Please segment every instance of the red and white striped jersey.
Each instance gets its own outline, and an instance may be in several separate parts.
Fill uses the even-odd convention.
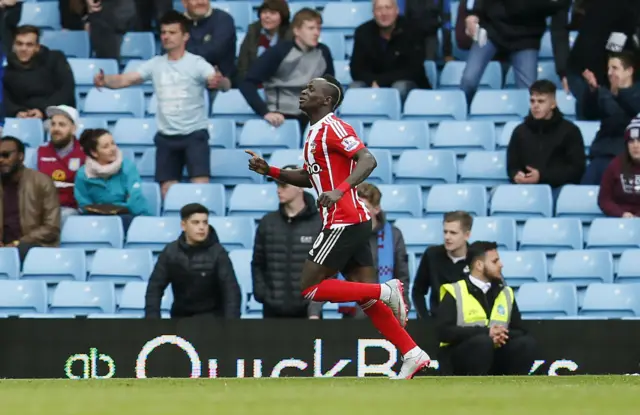
[[[349,124],[330,113],[322,119],[310,127],[304,147],[304,168],[308,171],[312,184],[318,195],[335,189],[346,180],[355,167],[356,163],[353,158],[356,152],[365,147],[363,143]],[[355,188],[350,190],[334,205],[330,208],[321,208],[324,229],[361,223],[370,220],[370,215],[363,202],[359,199]]]

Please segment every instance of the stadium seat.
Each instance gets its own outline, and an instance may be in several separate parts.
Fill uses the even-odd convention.
[[[70,58],[69,57],[68,62],[72,70],[75,81],[76,91],[83,94],[88,92],[92,88],[94,87],[93,80],[94,76],[102,69],[106,75],[113,75],[119,73],[117,60],[113,59],[92,59]]]
[[[85,317],[88,319],[137,319],[142,317],[143,316],[138,316],[113,313],[115,314],[107,313],[103,314],[99,313],[92,313],[94,314],[89,314]]]
[[[466,155],[460,165],[460,183],[473,183],[482,184],[488,186],[496,186],[509,183],[509,179],[506,170],[506,151],[469,151]]]
[[[87,272],[86,267],[85,253],[82,249],[64,248],[46,248],[36,247],[29,250],[23,264],[23,272],[22,279],[37,280],[43,280],[49,283],[54,283],[67,280],[85,281]]]
[[[356,117],[365,123],[372,123],[377,120],[384,119],[398,120],[400,117],[401,106],[400,97],[398,90],[391,88],[353,88],[347,90],[343,101],[339,111],[340,116],[349,117]],[[329,3],[328,6],[333,4],[358,5],[364,3]]]
[[[334,32],[334,33],[323,30],[320,36],[319,41],[327,46],[330,50],[333,58],[339,60],[345,59],[346,55],[345,40],[343,33],[338,32]],[[295,3],[291,3],[290,6]]]
[[[20,274],[20,263],[19,254],[17,248],[10,248],[2,247],[0,250],[0,280],[5,279],[18,279]]]
[[[467,62],[461,61],[451,61],[445,63],[444,67],[440,75],[439,80],[438,89],[455,89],[459,90],[463,73]],[[487,66],[481,78],[479,85],[479,89],[500,89],[502,85],[502,70],[500,62],[496,61],[491,61]]]
[[[430,186],[436,184],[457,183],[457,177],[456,157],[453,152],[445,150],[407,150],[402,153],[396,165],[394,183],[399,184],[417,184],[421,186]]]
[[[244,125],[240,134],[238,142],[238,148],[258,150],[267,155],[277,149],[295,149],[300,148],[301,134],[299,123],[295,120],[286,120],[283,124],[278,127],[271,126],[266,120],[248,120]]]
[[[14,281],[0,280],[0,313],[7,315],[16,315],[28,312],[43,313],[47,312],[47,287],[45,281]]]
[[[232,16],[235,24],[236,30],[246,30],[250,23],[251,23],[255,20],[253,11],[250,2],[246,1],[216,1],[211,4],[214,8],[225,11]]]
[[[638,266],[640,263],[640,249],[628,249],[623,252],[619,260],[616,281],[618,283],[640,283],[640,267]]]
[[[147,286],[147,282],[137,282],[128,282],[124,287],[121,294],[120,300],[117,306],[117,314],[125,314],[123,315],[142,317],[145,313],[145,298]],[[170,285],[165,290],[165,291],[161,301],[161,311],[163,315],[170,312],[173,301],[173,292]]]
[[[226,92],[216,94],[212,107],[212,117],[220,119],[231,119],[237,122],[242,122],[251,119],[259,119],[260,117],[254,112],[238,89],[232,89]]]
[[[559,109],[563,114],[566,119],[571,120],[576,120],[576,106],[575,98],[571,94],[567,94],[564,90],[561,89],[556,92],[556,101]]]
[[[124,236],[123,226],[121,218],[117,216],[101,216],[75,215],[67,218],[61,233],[61,247],[66,248],[78,248],[93,251],[102,248],[122,248]]]
[[[379,184],[391,184],[393,179],[393,169],[391,153],[387,150],[383,149],[370,149],[370,151],[377,161],[377,166],[367,179],[368,182],[378,185]]]
[[[409,119],[425,121],[432,123],[437,123],[444,120],[465,120],[467,117],[467,105],[465,96],[463,92],[459,90],[454,91],[422,90],[413,89],[408,95],[404,105],[404,110],[402,115],[402,119]]]
[[[37,165],[38,159],[37,152],[37,148],[26,147],[25,150],[24,162],[24,166],[28,168],[37,170]]]
[[[401,218],[396,220],[394,224],[402,233],[408,254],[413,254],[422,255],[426,249],[430,246],[438,245],[442,244],[443,236],[443,224],[441,219],[433,218]]]
[[[519,221],[523,221],[533,217],[549,217],[553,216],[553,202],[551,188],[547,185],[530,185],[504,184],[496,187],[491,200],[490,211],[490,216],[506,216],[511,217]]]
[[[269,164],[278,167],[283,167],[289,165],[294,165],[299,166],[301,169],[304,163],[303,152],[298,149],[289,149],[285,150],[275,150],[271,155],[269,159]]]
[[[523,228],[520,244],[520,250],[529,250],[542,251],[549,255],[554,254],[559,251],[569,249],[582,249],[583,241],[582,225],[578,219],[572,218],[533,218],[526,221]]]
[[[30,25],[35,26],[43,30],[61,30],[61,20],[58,2],[22,2],[22,8],[20,14],[20,20],[17,26]]]
[[[43,124],[40,119],[30,118],[6,118],[2,133],[3,136],[13,136],[21,140],[25,146],[34,148],[35,149],[44,143],[44,133]]]
[[[596,121],[574,121],[574,124],[580,129],[585,147],[585,151],[588,152],[600,128],[600,122]]]
[[[234,122],[228,119],[210,119],[208,124],[209,144],[211,148],[215,148],[234,149],[236,146],[236,130]]]
[[[148,148],[155,147],[154,138],[157,131],[157,124],[147,119],[141,118],[124,118],[117,121],[112,133],[119,148],[130,149],[137,153],[141,153]]]
[[[252,296],[253,290],[252,273],[251,264],[253,255],[253,251],[248,249],[237,249],[229,253],[229,258],[232,264],[236,278],[240,286],[242,297],[242,302],[241,309],[242,315],[246,318],[247,311],[259,311],[257,310],[247,310],[247,303]]]
[[[495,128],[493,123],[485,121],[457,121],[445,120],[440,123],[434,136],[431,141],[431,146],[435,149],[451,150],[459,154],[464,154],[469,151],[474,150],[484,150],[493,151],[495,148]]]
[[[640,248],[640,219],[636,218],[631,219],[613,218],[599,218],[594,219],[589,229],[587,241],[586,245],[587,249],[606,249],[610,251],[615,255],[620,255],[625,249],[631,249]]]
[[[573,250],[571,251],[561,251],[556,254],[551,269],[549,282],[569,282],[574,284],[578,287],[585,287],[592,283],[613,283],[613,260],[610,252],[603,250]]]
[[[199,203],[207,207],[211,215],[225,216],[226,202],[224,186],[218,183],[199,184],[195,183],[178,183],[171,186],[166,194],[164,203],[163,216],[172,216],[179,217],[181,208],[189,203]]]
[[[511,251],[515,251],[517,249],[516,226],[515,220],[510,218],[488,217],[475,217],[473,223],[473,227],[469,242],[480,241],[494,241],[498,244],[498,248]]]
[[[141,185],[142,192],[152,215],[153,216],[161,216],[161,208],[162,204],[160,187],[158,183],[143,182]]]
[[[469,118],[473,120],[487,120],[498,123],[505,123],[509,121],[520,121],[529,113],[528,97],[528,91],[524,90],[479,90],[475,95],[471,104]]]
[[[236,185],[232,192],[229,202],[229,216],[249,216],[256,220],[260,220],[266,213],[278,210],[279,201],[275,184],[270,183],[268,184],[240,184]]]
[[[547,260],[545,254],[539,251],[499,251],[501,261],[503,265],[503,276],[509,286],[516,288],[525,283],[547,282],[548,275]]]
[[[39,313],[24,313],[17,316],[21,319],[54,319],[58,320],[59,319],[74,319],[77,317],[73,314],[59,314]]]
[[[88,93],[84,103],[83,116],[99,117],[105,119],[110,122],[114,122],[121,118],[144,118],[145,106],[143,93],[140,88],[132,88],[117,90],[91,88]]]
[[[121,60],[125,63],[131,59],[149,60],[156,55],[156,44],[152,33],[148,32],[130,32],[125,34],[120,48]]]
[[[236,249],[252,249],[255,235],[255,225],[253,219],[249,217],[215,217],[209,216],[209,223],[215,230],[218,235],[221,244],[229,251]]]
[[[220,183],[226,185],[233,185],[243,183],[263,183],[263,176],[249,170],[248,166],[248,162],[251,157],[244,150],[236,149],[213,149],[210,153],[211,176],[216,183]],[[255,152],[261,156],[260,151]]]
[[[439,79],[438,78],[438,72],[437,68],[436,63],[435,61],[425,61],[424,64],[425,73],[426,73],[428,79],[432,86],[435,90],[438,86]]]
[[[108,129],[108,124],[106,120],[102,118],[90,117],[80,117],[78,125],[76,131],[76,137],[79,137],[85,129],[94,129],[99,128],[104,129]]]
[[[518,307],[521,314],[524,319],[552,319],[558,316],[573,316],[577,314],[578,306],[578,302],[577,293],[575,285],[568,283],[526,283],[521,285],[516,296]]]
[[[385,213],[388,220],[394,220],[400,218],[412,217],[419,218],[422,216],[422,199],[420,187],[416,185],[395,185],[383,184],[378,186],[382,195],[381,206]]]
[[[562,88],[562,84],[560,79],[557,75],[555,65],[553,61],[539,61],[537,69],[537,79],[540,80],[545,79],[550,81],[554,83],[557,88]],[[505,88],[516,88],[515,79],[515,75],[512,67],[511,66],[506,75],[505,84]]]
[[[88,32],[81,30],[46,30],[41,33],[40,43],[52,50],[58,50],[64,53],[67,58],[89,58],[90,52],[90,46]]]
[[[347,57],[347,59],[351,59],[353,53],[354,43],[354,39],[349,37],[350,38],[345,38],[345,50]]]
[[[440,217],[450,211],[463,210],[475,216],[486,216],[487,212],[487,193],[485,187],[481,185],[471,184],[452,184],[448,185],[434,185],[429,192],[426,203],[426,217],[435,216]]]
[[[365,2],[327,2],[322,13],[323,21],[322,31],[334,32],[353,33],[354,29],[363,23],[369,20],[373,17],[371,5]]]
[[[556,217],[574,217],[579,219],[583,222],[590,222],[594,219],[604,216],[598,204],[599,186],[577,185],[564,185],[558,197],[556,207]]]
[[[81,315],[87,315],[93,313],[115,313],[115,290],[113,284],[108,282],[90,282],[68,281],[61,281],[54,290],[49,310],[50,313],[57,313]]]
[[[553,60],[553,49],[551,39],[550,31],[546,31],[543,35],[541,41],[538,55],[538,59],[543,60]]]
[[[123,284],[132,281],[147,281],[153,269],[153,259],[150,251],[141,249],[112,249],[108,248],[97,250],[93,258],[90,272],[88,277],[88,281],[109,281],[118,284]]]
[[[346,60],[334,60],[333,63],[335,71],[336,79],[344,86],[348,86],[353,81],[351,77],[350,70],[350,61]]]
[[[137,165],[138,171],[141,177],[143,182],[155,182],[155,175],[156,167],[155,169],[156,149],[154,148],[149,148],[143,152],[142,157],[138,160]]]
[[[609,284],[593,283],[587,287],[580,313],[583,316],[602,316],[610,318],[635,317],[640,316],[640,284]]]
[[[498,150],[504,150],[508,147],[512,134],[516,127],[517,127],[523,122],[519,121],[509,121],[503,126],[502,130],[499,135],[497,141],[497,146]]]
[[[369,148],[380,148],[389,150],[393,156],[399,156],[404,150],[423,149],[429,149],[429,129],[427,123],[418,121],[403,121],[379,120],[374,122],[368,135],[367,144]]]
[[[130,59],[126,64],[122,72],[123,73],[135,72],[140,65],[147,61],[146,60],[138,59]],[[143,90],[145,94],[153,94],[154,90],[152,81],[149,80],[139,85],[139,87]]]
[[[180,219],[177,217],[151,217],[139,216],[134,218],[128,230],[125,248],[146,249],[150,250],[155,253],[162,251],[167,244],[176,240],[182,232],[180,225]]]

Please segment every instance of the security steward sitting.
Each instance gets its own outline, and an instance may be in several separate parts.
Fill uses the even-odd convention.
[[[534,361],[535,343],[533,339],[522,327],[521,315],[515,301],[513,289],[505,285],[501,274],[502,266],[495,242],[477,241],[470,245],[467,252],[467,259],[470,269],[470,276],[457,282],[442,285],[440,289],[440,298],[441,302],[437,316],[437,329],[440,342],[439,359],[442,374],[479,376],[488,375],[527,375]]]

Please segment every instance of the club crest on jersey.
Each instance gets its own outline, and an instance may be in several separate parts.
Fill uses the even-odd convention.
[[[349,152],[354,150],[354,149],[358,147],[359,143],[358,140],[351,136],[344,138],[341,143],[345,150]]]
[[[313,141],[309,144],[310,151],[311,153],[315,153],[316,151],[316,143],[317,142]]]
[[[81,160],[78,158],[71,158],[69,161],[68,166],[69,170],[73,171],[77,171],[80,168],[81,164]]]

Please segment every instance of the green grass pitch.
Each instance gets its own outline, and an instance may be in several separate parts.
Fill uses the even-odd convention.
[[[0,414],[5,415],[127,415],[160,414],[289,415],[347,415],[368,414],[473,415],[498,414],[521,415],[591,415],[623,415],[640,413],[640,378],[629,376],[587,376],[539,377],[468,378],[419,377],[411,381],[393,381],[381,378],[306,379],[302,378],[273,379],[171,379],[119,380],[0,380]]]

